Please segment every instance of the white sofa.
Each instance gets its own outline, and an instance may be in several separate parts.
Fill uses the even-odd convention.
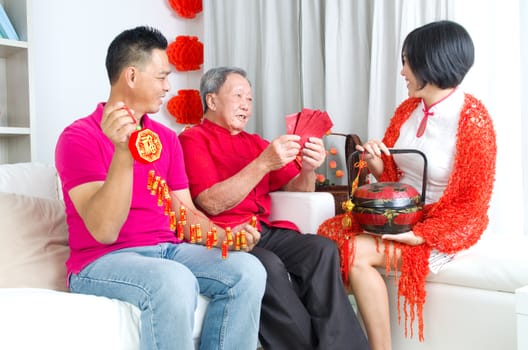
[[[52,166],[35,163],[0,164],[0,349],[13,350],[39,349],[52,350],[72,349],[131,350],[139,348],[139,310],[130,304],[108,298],[68,293],[65,288],[65,271],[64,262],[68,254],[66,224],[64,218],[64,210],[55,170]],[[322,221],[334,215],[333,197],[328,193],[272,193],[272,219],[287,219],[296,223],[304,233],[315,232]],[[194,336],[197,344],[201,328],[201,324],[207,305],[207,298],[201,297],[196,310]]]
[[[65,293],[63,263],[68,253],[65,222],[56,173],[53,167],[34,163],[0,165],[0,349],[112,349],[138,349],[139,335],[139,312],[134,306],[115,300],[99,297]],[[421,344],[416,338],[405,338],[402,324],[397,321],[395,275],[386,277],[390,296],[394,350],[465,350],[469,349],[490,350],[528,350],[527,330],[528,298],[528,287],[528,240],[522,237],[502,239],[500,235],[487,232],[479,243],[460,255],[437,275],[430,274],[427,279],[427,301],[424,308],[425,328],[425,341]],[[293,193],[277,192],[273,193],[272,212],[275,219],[288,219],[297,223],[303,232],[315,232],[320,222],[334,215],[333,197],[327,193]],[[206,298],[200,298],[196,315],[195,340],[199,338],[202,317],[207,305]]]

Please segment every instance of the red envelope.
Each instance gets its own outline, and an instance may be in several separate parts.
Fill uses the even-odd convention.
[[[294,134],[300,112],[292,114],[286,116],[286,133],[289,134]]]
[[[301,137],[300,141],[301,149],[303,148],[309,137],[315,137],[322,138],[327,132],[331,130],[333,123],[328,114],[329,113],[323,111],[304,108],[301,112],[289,115],[286,116],[286,129],[288,134],[295,134]],[[300,167],[301,165],[300,155],[297,158],[297,163]]]
[[[301,147],[306,143],[309,137],[316,137],[321,138],[333,127],[333,123],[327,112],[317,110],[313,110],[305,108],[300,112],[286,116],[286,127],[287,133],[302,136],[300,141]]]

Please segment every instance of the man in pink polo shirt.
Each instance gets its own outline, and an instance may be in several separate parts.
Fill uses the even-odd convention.
[[[193,334],[195,309],[199,292],[210,298],[200,337],[200,349],[255,349],[257,345],[258,322],[265,285],[265,271],[258,259],[245,252],[233,252],[224,260],[219,249],[208,249],[203,242],[187,243],[190,224],[200,224],[205,233],[214,225],[194,207],[190,196],[180,143],[175,133],[146,114],[158,112],[170,85],[167,78],[171,71],[166,52],[167,40],[158,30],[147,27],[137,27],[120,33],[108,47],[106,63],[111,89],[107,102],[98,104],[93,113],[72,123],[60,135],[56,148],[56,166],[61,179],[66,208],[71,254],[67,262],[69,287],[72,292],[90,294],[118,299],[135,305],[141,310],[140,349],[194,349]],[[260,235],[247,224],[244,229],[253,233],[248,241],[249,250]],[[175,236],[176,221],[182,221],[186,239]],[[222,242],[225,232],[218,228],[218,241]],[[137,143],[129,145],[129,139],[138,139]],[[180,213],[181,204],[187,209]]]
[[[300,137],[296,135],[281,135],[270,143],[257,135],[243,131],[251,114],[252,100],[251,87],[244,70],[233,67],[219,67],[207,71],[201,79],[201,94],[204,107],[204,118],[202,123],[183,132],[179,137],[182,144],[192,197],[196,204],[220,227],[234,226],[251,222],[252,216],[257,218],[256,225],[261,233],[260,239],[251,252],[264,264],[268,276],[261,314],[259,337],[265,349],[279,350],[306,349],[336,350],[345,349],[368,349],[367,341],[348,299],[340,276],[338,251],[335,244],[327,238],[315,235],[301,235],[292,222],[269,222],[270,200],[269,192],[279,190],[302,191],[313,191],[315,187],[315,169],[321,165],[325,158],[325,150],[321,139],[312,137],[303,145],[299,145]],[[294,161],[301,150],[302,164],[300,169]]]

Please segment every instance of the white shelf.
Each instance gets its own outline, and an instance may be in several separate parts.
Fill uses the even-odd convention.
[[[31,0],[0,0],[21,40],[0,39],[0,164],[5,163],[27,162],[32,160],[34,144],[33,139],[34,119],[32,102],[33,102],[29,51],[28,26]]]
[[[1,58],[5,58],[13,55],[19,52],[27,50],[28,44],[27,46],[27,42],[23,41],[19,41],[7,39],[0,38],[0,56]]]
[[[5,137],[23,135],[29,135],[31,134],[31,130],[30,128],[16,127],[0,127],[0,137]]]

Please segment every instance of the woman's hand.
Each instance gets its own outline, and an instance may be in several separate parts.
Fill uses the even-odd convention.
[[[374,139],[372,139],[362,145],[356,145],[356,150],[358,150],[362,152],[365,152],[370,156],[365,159],[367,160],[373,158],[377,158],[381,157],[382,152],[383,153],[387,155],[390,155],[390,151],[382,141]]]
[[[373,139],[362,145],[356,145],[356,150],[367,153],[364,158],[367,163],[370,172],[377,180],[383,172],[384,166],[383,162],[381,157],[382,153],[386,155],[390,155],[390,151],[382,141]]]
[[[413,246],[421,245],[425,242],[424,238],[419,236],[415,235],[413,231],[408,231],[403,233],[397,234],[383,234],[381,237],[382,239],[402,243]]]

